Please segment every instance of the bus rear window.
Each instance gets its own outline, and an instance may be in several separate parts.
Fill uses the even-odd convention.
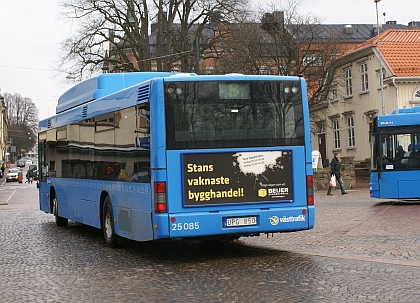
[[[304,145],[304,138],[302,108],[302,97],[299,81],[269,81],[233,82],[210,81],[206,82],[173,82],[165,83],[165,96],[167,149],[209,148],[232,147],[255,147],[293,145]]]

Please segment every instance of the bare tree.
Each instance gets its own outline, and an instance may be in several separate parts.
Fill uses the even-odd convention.
[[[186,71],[191,71],[195,63],[195,38],[200,38],[200,54],[204,53],[215,44],[211,42],[217,39],[211,26],[215,16],[229,18],[232,12],[239,10],[245,0],[172,0],[166,1],[158,0],[149,4],[144,0],[105,0],[101,1],[89,0],[62,0],[62,5],[66,18],[73,20],[78,29],[77,33],[63,42],[63,55],[61,59],[61,69],[70,71],[78,78],[96,73],[102,70],[111,72],[126,71],[152,71],[152,64],[156,64],[155,70],[170,70],[176,62],[180,69]],[[153,25],[149,26],[152,20],[158,21]]]
[[[63,0],[62,5],[65,17],[73,21],[77,28],[77,32],[62,43],[63,53],[61,60],[61,69],[66,69],[80,79],[84,75],[88,76],[103,69],[109,69],[113,71],[129,71],[150,70],[150,63],[142,60],[149,57],[150,51],[148,43],[149,19],[146,1],[112,0],[95,1],[77,0]]]
[[[220,54],[219,70],[223,72],[238,72],[250,74],[301,75],[307,78],[310,104],[316,102],[320,96],[328,94],[327,90],[333,79],[333,75],[331,63],[333,58],[341,54],[343,50],[339,42],[341,33],[325,32],[325,27],[321,25],[321,20],[311,15],[300,16],[297,9],[299,2],[293,0],[286,3],[285,7],[270,13],[260,12],[259,20],[245,18],[239,23],[232,25],[231,32],[231,38],[223,41],[223,50]]]
[[[9,123],[8,128],[8,138],[12,141],[11,143],[19,150],[23,149],[28,151],[33,147],[36,141],[38,118],[38,110],[33,102],[30,98],[24,97],[17,93],[13,94],[5,93],[3,95],[8,114],[8,119]]]

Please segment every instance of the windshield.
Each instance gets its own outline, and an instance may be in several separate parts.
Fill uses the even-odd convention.
[[[382,170],[395,170],[420,169],[420,132],[412,128],[402,127],[394,127],[392,128],[383,128],[378,131],[380,140],[377,151]]]
[[[228,147],[280,146],[285,145],[304,145],[304,138],[301,89],[299,81],[264,81],[230,82],[214,81],[210,82],[173,82],[165,83],[167,149],[209,148]]]

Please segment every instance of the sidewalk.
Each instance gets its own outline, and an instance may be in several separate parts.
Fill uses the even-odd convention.
[[[312,230],[280,234],[275,234],[268,240],[263,236],[258,238],[258,245],[270,248],[291,251],[304,254],[360,260],[375,262],[413,266],[420,267],[420,203],[416,200],[412,201],[402,200],[380,199],[370,198],[368,188],[349,189],[347,195],[341,195],[340,189],[333,191],[334,196],[327,196],[326,190],[315,191],[315,226]],[[255,239],[240,238],[245,242],[255,244]]]

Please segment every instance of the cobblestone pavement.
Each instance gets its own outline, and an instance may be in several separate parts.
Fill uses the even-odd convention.
[[[281,234],[242,239],[229,243],[213,242],[191,245],[175,242],[139,243],[126,241],[120,249],[111,249],[105,246],[102,239],[101,231],[71,222],[68,228],[55,228],[53,216],[39,211],[36,184],[7,184],[0,187],[0,303],[37,302],[420,302],[420,209],[418,201],[391,201],[370,199],[367,190],[350,190],[348,195],[342,196],[337,192],[331,197],[322,192],[316,192],[316,227],[309,231]]]

